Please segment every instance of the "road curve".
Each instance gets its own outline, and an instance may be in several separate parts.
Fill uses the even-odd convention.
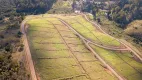
[[[116,74],[116,70],[115,72],[114,69],[105,62],[94,50],[90,47],[89,43],[93,43],[94,42],[92,42],[88,40],[82,36],[68,24],[63,20],[59,18],[58,18],[62,23],[68,27],[80,37],[91,52],[105,65],[119,80],[125,80],[125,78],[124,78],[117,73]],[[21,25],[21,31],[23,34],[23,36],[25,40],[24,39],[25,48],[27,56],[26,55],[29,66],[29,68],[31,72],[31,76],[32,80],[40,80],[38,79],[37,78],[34,66],[31,55],[29,47],[27,38],[26,34],[26,30],[25,27],[26,29],[25,23],[26,25],[26,21],[23,21]],[[109,49],[109,48],[101,46],[100,47],[107,49]],[[112,49],[115,50],[121,50],[119,49]],[[100,45],[98,45],[94,43],[96,45],[98,46]],[[110,50],[112,50],[111,48]]]
[[[86,41],[97,46],[108,50],[121,51],[128,51],[128,49],[126,48],[122,49],[124,48],[120,49],[122,48],[113,48],[100,45],[89,40],[84,37],[73,28],[66,22],[62,19],[60,18],[58,18],[60,21],[68,26],[70,26],[70,29],[76,33],[77,35],[78,33],[80,37]]]
[[[112,73],[120,80],[126,80],[125,78],[121,76],[117,73],[116,72],[113,68],[104,61],[92,48],[89,44],[92,44],[105,49],[119,51],[129,51],[129,50],[131,51],[142,61],[141,57],[134,51],[128,46],[120,41],[113,37],[115,39],[120,42],[127,47],[125,49],[117,48],[111,48],[97,44],[87,39],[80,34],[66,22],[63,20],[59,18],[58,18],[61,22],[68,27],[76,34],[81,38],[90,51],[92,51],[95,56],[110,70],[111,70]],[[37,78],[36,73],[34,67],[33,61],[32,60],[31,53],[29,47],[27,38],[26,34],[26,30],[25,27],[26,29],[25,23],[26,25],[26,21],[23,21],[21,25],[21,32],[23,33],[24,43],[25,47],[24,45],[25,48],[27,61],[28,61],[30,72],[31,70],[31,76],[32,80],[40,80],[38,79]],[[107,35],[108,35],[108,34],[103,31],[100,27],[100,26],[93,22],[89,21],[89,20],[86,16],[86,21],[87,20],[91,23],[95,25],[97,25],[97,28],[98,26],[100,30]],[[51,17],[53,18],[57,18],[58,17]],[[109,35],[111,38],[112,36]],[[83,14],[85,16],[87,15]],[[48,18],[47,16],[46,18]]]
[[[84,13],[80,14],[83,15],[86,20],[91,23],[95,25],[105,34],[113,38],[118,41],[122,44],[130,51],[142,62],[142,57],[139,56],[138,53],[137,53],[130,47],[121,41],[110,35],[105,32],[100,26],[101,25],[99,25],[95,22],[91,21],[87,18],[86,14],[82,14]]]
[[[34,66],[31,54],[30,49],[28,42],[27,35],[26,34],[26,30],[27,26],[25,25],[26,23],[26,21],[23,21],[21,24],[21,25],[20,29],[23,34],[23,40],[24,38],[23,44],[24,42],[24,48],[26,56],[25,56],[27,61],[28,67],[29,67],[31,80],[40,80],[38,79],[37,78]]]
[[[121,74],[119,74],[109,65],[94,51],[90,45],[89,46],[90,41],[89,41],[82,36],[77,32],[75,31],[77,30],[75,30],[63,20],[61,19],[59,19],[62,23],[72,30],[75,34],[79,36],[80,40],[81,38],[82,40],[89,50],[102,62],[114,75],[120,80],[127,80],[123,77],[119,75]]]
[[[72,30],[76,32],[74,33],[80,34],[80,36],[82,36],[82,38],[83,38],[90,43],[102,48],[109,50],[120,51],[129,51],[129,49],[128,48],[124,48],[114,47],[110,47],[102,45],[95,43],[90,40],[87,39],[83,36],[79,33],[73,28],[71,27]],[[42,17],[45,18],[56,18],[60,20],[61,21],[65,21],[63,19],[56,17]],[[66,24],[69,26],[70,26],[67,22]],[[34,18],[33,17],[33,19],[34,19]],[[107,35],[108,35],[108,34],[107,33]],[[109,34],[109,36],[110,36],[110,35]]]

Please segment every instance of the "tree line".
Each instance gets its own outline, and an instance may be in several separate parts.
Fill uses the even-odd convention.
[[[138,19],[142,19],[142,0],[120,0],[119,2],[115,7],[111,8],[110,12],[111,10],[111,19],[120,24],[121,24],[122,28],[126,28],[124,26],[128,24],[134,20]]]
[[[92,1],[94,2],[90,1],[89,3],[89,1],[84,3],[84,1],[82,5],[81,5],[83,13],[84,12],[89,12],[93,14],[94,16],[95,17],[96,17],[96,13],[98,13],[100,9],[102,10],[106,10],[108,11],[108,15],[107,16],[109,20],[112,20],[119,24],[121,24],[119,25],[123,28],[125,28],[125,26],[134,20],[141,19],[142,19],[142,0],[117,0],[119,1],[115,0],[117,1],[113,0],[103,0],[101,1],[100,2],[101,3],[96,4],[96,1]],[[106,5],[105,2],[108,2],[109,4],[109,6],[106,6],[109,8],[105,9]],[[112,5],[111,1],[112,3],[112,1],[116,3]],[[100,1],[97,1],[98,2]]]
[[[0,0],[0,20],[1,20],[5,17],[10,17],[12,15],[16,16],[19,15],[24,14],[22,13],[29,14],[36,14],[43,13],[49,10],[52,6],[55,1],[56,3],[56,0]]]

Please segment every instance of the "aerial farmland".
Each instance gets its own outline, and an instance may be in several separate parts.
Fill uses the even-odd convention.
[[[35,72],[38,79],[45,80],[99,80],[117,80],[122,79],[135,80],[136,77],[138,79],[136,80],[141,80],[141,72],[142,64],[134,59],[134,54],[122,43],[117,39],[112,37],[105,33],[98,27],[92,23],[88,21],[87,17],[84,15],[79,14],[81,15],[72,14],[68,15],[60,14],[61,15],[55,14],[56,15],[50,14],[46,14],[42,15],[32,16],[27,16],[25,20],[28,27],[27,32],[27,37],[30,48],[32,58],[34,67],[35,67]]]

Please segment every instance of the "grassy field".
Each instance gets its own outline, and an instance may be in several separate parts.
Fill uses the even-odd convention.
[[[101,44],[109,46],[120,46],[120,43],[118,41],[111,37],[101,32],[99,31],[101,30],[99,30],[90,23],[85,20],[82,16],[75,16],[77,17],[67,19],[63,19],[65,20],[77,31],[81,34],[83,34],[81,35],[99,44]]]
[[[47,12],[52,14],[54,13],[57,14],[66,14],[64,13],[68,14],[66,13],[72,13],[73,12],[72,7],[72,1],[74,0],[57,0],[57,2],[53,4],[52,8],[50,8],[52,9]]]
[[[30,26],[28,29],[28,38],[33,59],[36,70],[41,79],[42,80],[66,79],[75,80],[90,80],[88,79],[97,80],[106,80],[107,77],[107,80],[117,80],[117,78],[108,70],[103,67],[102,68],[102,63],[95,58],[89,50],[85,47],[83,42],[67,27],[61,23],[58,19],[54,18],[43,18],[39,17],[39,18],[28,21],[28,23]],[[73,18],[73,16],[69,17],[68,16],[63,19],[72,18]],[[60,16],[58,17],[62,17],[64,16]],[[47,16],[49,15],[44,15]]]
[[[126,79],[131,80],[141,80],[142,78],[142,65],[141,63],[136,61],[133,57],[133,55],[129,52],[119,52],[107,50],[97,47],[93,45],[91,45],[98,54],[108,63],[120,74],[126,78]]]
[[[61,23],[57,18],[50,18],[53,17],[57,17],[62,19],[69,23],[73,28],[83,36],[88,39],[93,41],[99,44],[101,43],[101,44],[109,46],[120,46],[121,44],[117,41],[101,32],[101,31],[85,20],[82,16],[73,14],[71,15],[60,15],[54,14],[56,15],[48,14],[44,14],[43,18],[42,15],[35,16],[35,19],[31,19],[28,23],[30,26],[28,32],[28,37],[32,54],[32,55],[36,69],[41,79],[42,80],[62,79],[81,80],[90,80],[88,79],[97,80],[117,80],[117,79],[108,69],[104,68],[102,63],[96,59],[93,55],[86,47],[80,38],[73,33],[73,31],[66,26]],[[107,50],[91,45],[96,52],[110,65],[114,68],[114,70],[124,77],[129,80],[141,80],[142,78],[142,64],[136,61],[133,57],[132,53],[128,52],[115,51]],[[30,16],[25,19],[29,19],[33,17],[34,16]]]

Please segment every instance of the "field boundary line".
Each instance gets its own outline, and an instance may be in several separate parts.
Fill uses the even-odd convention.
[[[26,30],[25,29],[29,27],[26,25],[25,26],[26,22],[27,21],[23,21],[21,24],[21,25],[20,29],[23,34],[23,37],[24,41],[23,42],[26,56],[25,56],[27,60],[27,62],[30,72],[30,76],[31,80],[40,80],[39,78],[37,79],[37,76],[35,70],[34,65],[31,54],[29,45],[26,33]]]
[[[70,29],[76,33],[74,34],[80,34],[78,36],[92,44],[96,45],[97,46],[108,50],[121,51],[128,51],[127,47],[126,49],[116,48],[112,48],[100,45],[93,42],[87,39],[79,33],[66,22],[62,19],[61,18],[57,18],[66,25],[69,26]]]
[[[76,33],[76,29],[75,31],[69,24],[68,26],[68,23],[61,19],[60,20],[60,21],[72,30],[74,30],[72,31],[82,39],[84,43],[87,47],[99,60],[100,61],[114,74],[119,80],[127,80],[123,77],[119,75],[121,74],[119,74],[109,65],[95,52],[89,44],[90,42],[89,43],[88,39],[86,43],[86,39],[83,37],[77,32]]]
[[[80,62],[75,55],[68,45],[68,44],[65,40],[60,32],[57,28],[52,22],[48,21],[49,22],[53,24],[53,25],[57,30],[65,44],[74,57],[77,62],[83,70],[87,76],[85,77],[88,78],[91,80],[91,79],[87,72],[81,64]],[[62,22],[61,23],[64,25]],[[65,24],[65,26],[66,26],[66,25]]]
[[[100,25],[99,25],[95,22],[94,21],[90,21],[87,17],[86,14],[82,13],[81,15],[83,15],[86,20],[91,23],[95,25],[105,34],[115,39],[125,46],[129,51],[131,51],[142,63],[142,57],[139,56],[137,52],[136,52],[130,47],[128,46],[130,45],[127,45],[123,42],[108,34],[102,29]]]

